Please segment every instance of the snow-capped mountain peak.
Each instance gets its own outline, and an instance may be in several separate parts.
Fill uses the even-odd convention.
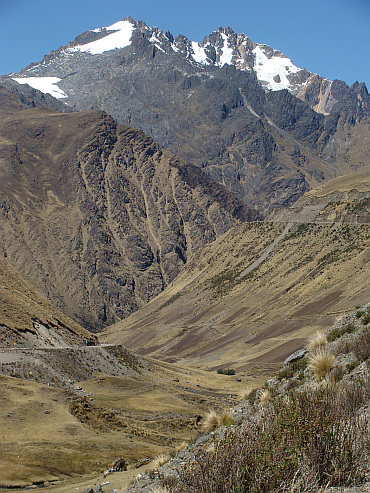
[[[72,48],[67,49],[72,52],[77,51],[93,54],[101,54],[108,51],[125,48],[123,47],[129,46],[132,33],[135,27],[133,23],[128,20],[124,20],[115,23],[110,26],[92,30],[91,32],[101,34],[105,34],[105,36],[85,44],[77,45]]]
[[[239,70],[254,73],[263,88],[267,91],[274,91],[286,89],[299,97],[306,92],[305,87],[309,82],[312,75],[307,71],[298,67],[288,58],[279,51],[273,49],[266,45],[254,43],[243,33],[237,34],[229,27],[224,28],[220,27],[200,42],[192,41],[180,34],[174,38],[168,31],[165,33],[156,27],[151,28],[141,21],[135,21],[130,16],[109,26],[90,30],[81,34],[73,41],[46,56],[41,63],[29,65],[18,74],[11,75],[19,83],[25,83],[57,98],[68,98],[68,90],[58,88],[57,83],[68,75],[64,69],[65,65],[77,67],[87,57],[99,57],[114,56],[117,51],[129,49],[135,40],[145,39],[145,43],[149,43],[158,51],[169,56],[178,55],[191,63],[203,66],[215,66],[222,67],[227,64],[233,65]],[[326,87],[330,82],[325,79],[321,78]],[[97,63],[92,59],[87,63]],[[76,61],[71,63],[75,57]]]

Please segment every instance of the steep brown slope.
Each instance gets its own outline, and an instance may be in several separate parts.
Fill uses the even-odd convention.
[[[0,126],[0,250],[17,270],[67,314],[87,327],[95,330],[124,317],[160,292],[177,274],[189,256],[239,222],[255,217],[254,213],[196,167],[187,164],[163,149],[142,133],[117,124],[102,111],[64,114],[56,114],[49,110],[27,109],[22,111],[4,111]]]
[[[169,361],[180,361],[184,364],[212,370],[222,367],[229,367],[242,371],[252,368],[272,369],[292,352],[304,345],[306,337],[314,331],[330,326],[339,314],[366,303],[370,294],[369,272],[370,266],[370,224],[356,222],[358,207],[368,208],[368,198],[346,200],[353,218],[353,224],[338,222],[301,222],[299,214],[294,218],[299,223],[254,223],[236,227],[192,258],[178,277],[163,293],[141,310],[108,330],[104,336],[105,340],[123,343],[139,352]],[[339,215],[342,205],[340,200],[336,205]],[[366,195],[370,198],[370,191],[368,186]]]
[[[5,347],[41,347],[78,345],[97,344],[97,339],[93,335],[56,309],[19,274],[11,267],[7,261],[0,256],[0,346]]]

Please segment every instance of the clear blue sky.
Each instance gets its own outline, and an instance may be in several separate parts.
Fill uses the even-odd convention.
[[[0,0],[0,74],[17,71],[32,62],[40,61],[45,54],[72,40],[83,31],[109,25],[129,15],[136,20],[143,20],[151,27],[155,25],[162,30],[170,30],[174,36],[183,34],[193,41],[200,41],[219,26],[229,26],[238,33],[243,32],[256,42],[265,43],[283,52],[298,66],[331,79],[342,79],[350,85],[356,80],[365,82],[370,90],[370,0],[218,0],[208,1],[183,0],[179,2],[166,0],[88,0]]]

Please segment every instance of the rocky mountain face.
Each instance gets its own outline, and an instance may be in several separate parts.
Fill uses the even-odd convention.
[[[31,108],[34,95],[10,92],[3,87],[0,91],[0,98],[7,101],[7,109],[2,111],[0,130],[0,251],[15,268],[68,315],[87,328],[95,330],[121,319],[159,293],[174,279],[189,256],[236,224],[258,217],[254,210],[247,207],[197,167],[186,163],[154,143],[152,139],[136,130],[118,124],[103,111],[78,112],[63,114],[40,108]]]
[[[0,346],[5,347],[46,347],[84,345],[94,345],[98,343],[98,339],[85,329],[58,310],[28,283],[4,258],[0,255]]]
[[[71,43],[47,55],[41,63],[33,64],[12,76],[23,88],[25,83],[55,96],[75,110],[103,109],[118,122],[142,130],[156,141],[189,162],[198,166],[246,203],[253,203],[263,214],[276,207],[289,206],[306,191],[337,175],[368,165],[369,146],[364,135],[368,132],[369,97],[364,84],[356,84],[350,88],[340,81],[331,82],[297,68],[282,54],[266,46],[254,43],[243,34],[237,35],[229,28],[217,30],[198,44],[182,36],[173,37],[169,32],[165,33],[129,18],[112,26],[83,33]]]

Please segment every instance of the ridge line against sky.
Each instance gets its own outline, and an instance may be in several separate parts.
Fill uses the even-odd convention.
[[[266,44],[284,53],[297,66],[331,79],[341,79],[350,85],[357,80],[370,86],[370,0],[283,0],[279,2],[272,0],[249,1],[229,0],[226,4],[223,0],[205,1],[188,0],[179,4],[166,0],[129,2],[120,0],[89,0],[68,0],[58,3],[47,0],[0,0],[0,74],[15,72],[33,62],[40,62],[44,55],[66,44],[84,31],[110,25],[130,15],[136,20],[142,20],[150,27],[156,26],[163,31],[169,30],[174,35],[183,34],[192,41],[199,41],[219,27],[229,26],[237,33],[243,32],[253,41]]]

